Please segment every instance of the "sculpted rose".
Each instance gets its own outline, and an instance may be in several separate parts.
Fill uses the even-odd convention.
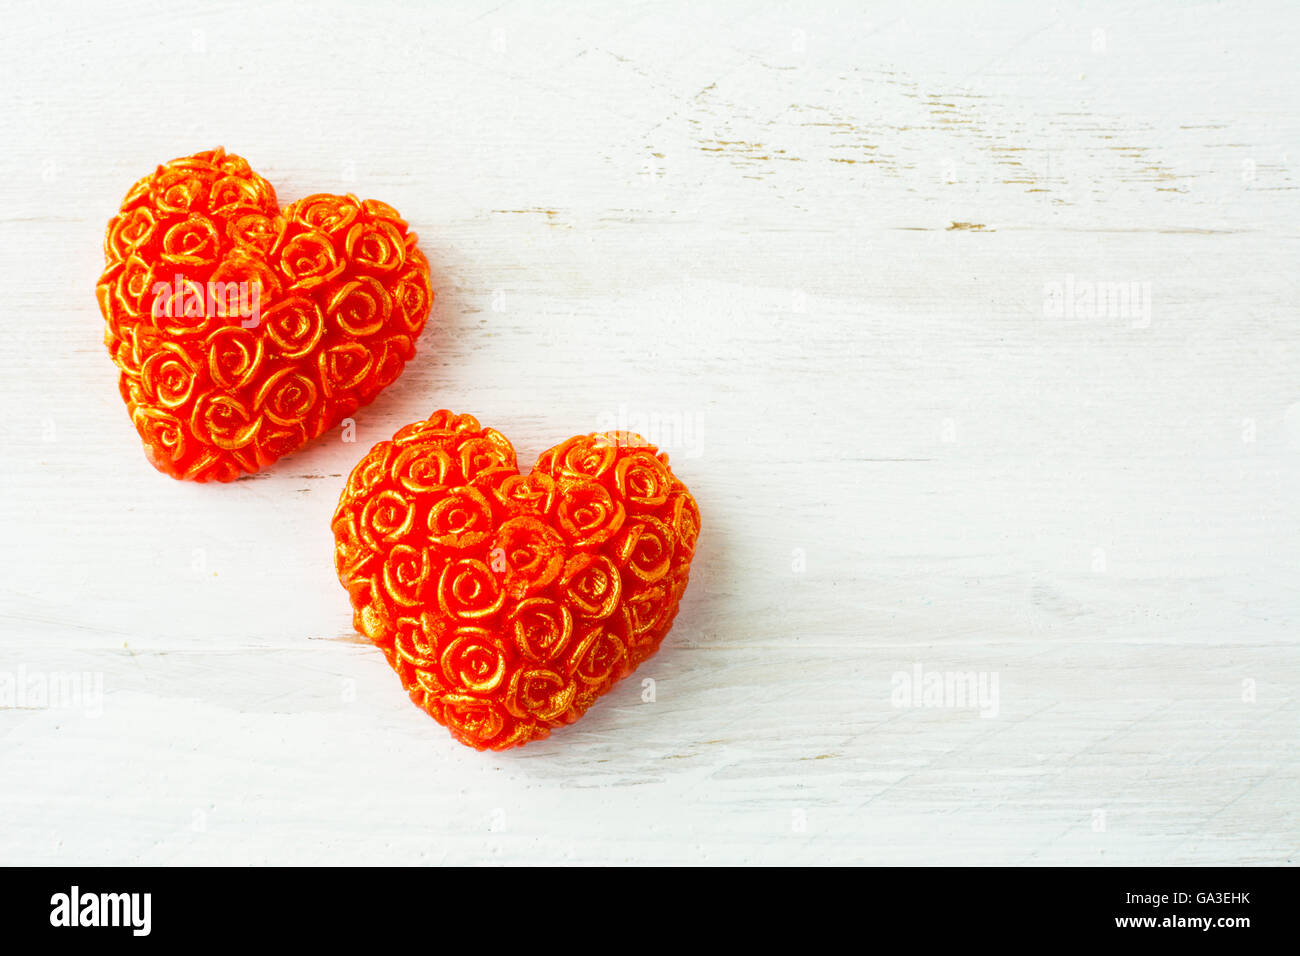
[[[210,189],[208,199],[208,209],[213,215],[222,216],[234,215],[243,208],[257,208],[269,198],[274,199],[269,186],[265,181],[258,182],[236,175],[228,175],[217,181]]]
[[[448,640],[446,631],[437,618],[425,613],[418,617],[402,616],[392,631],[393,643],[389,660],[397,666],[406,666],[413,671],[417,669],[427,675],[428,689],[446,690],[444,684],[433,675],[438,668],[439,647],[445,648]]]
[[[441,449],[418,446],[407,446],[398,453],[392,467],[392,473],[402,487],[411,492],[431,492],[444,488],[452,471],[454,464],[449,454]],[[449,533],[445,529],[438,534]]]
[[[208,266],[216,263],[219,256],[219,237],[216,227],[207,216],[192,216],[168,228],[163,238],[161,260],[165,263],[180,266]]]
[[[530,598],[520,602],[511,613],[507,623],[507,630],[515,647],[524,658],[538,663],[563,660],[573,629],[573,619],[568,607],[551,598]]]
[[[539,466],[549,471],[557,471],[565,477],[600,479],[612,466],[616,457],[614,446],[597,441],[593,436],[576,436],[544,454],[539,461]]]
[[[506,726],[506,714],[502,706],[492,701],[468,694],[447,694],[433,704],[439,718],[454,735],[466,740],[489,740],[498,737]]]
[[[333,244],[325,233],[315,230],[299,233],[286,242],[279,253],[280,266],[293,288],[306,290],[322,284],[340,274],[344,268],[344,263],[336,256]]]
[[[106,255],[112,258],[124,259],[138,248],[151,240],[157,227],[157,220],[152,211],[146,207],[138,207],[111,219],[106,235],[105,248]]]
[[[395,603],[409,607],[418,606],[425,600],[436,583],[431,556],[427,549],[413,547],[404,543],[395,546],[384,563],[383,578],[385,592]]]
[[[588,619],[599,619],[610,616],[620,601],[622,585],[620,575],[610,559],[606,556],[579,553],[571,557],[565,566],[561,585],[565,598],[577,616]]]
[[[460,443],[458,450],[458,457],[460,469],[467,481],[473,481],[482,473],[516,468],[516,464],[513,449],[499,434],[494,433],[477,438],[468,439]]]
[[[386,442],[375,446],[354,468],[345,487],[345,494],[361,497],[369,494],[371,490],[377,488],[389,474],[390,463],[396,456],[396,452],[391,443]]]
[[[665,502],[673,484],[665,465],[651,451],[641,450],[630,454],[619,461],[614,472],[616,488],[630,503],[640,507],[657,507]]]
[[[638,588],[628,595],[627,604],[629,619],[629,645],[638,646],[665,624],[668,589],[663,583]]]
[[[175,214],[186,213],[197,207],[201,208],[206,202],[209,187],[205,178],[191,168],[175,167],[159,171],[150,187],[150,194],[155,208],[164,214]]]
[[[364,268],[379,273],[387,273],[399,270],[405,265],[405,248],[402,236],[393,224],[382,219],[364,223],[355,223],[347,232],[345,246],[348,256]]]
[[[446,567],[439,582],[437,595],[440,608],[447,616],[472,622],[478,619],[489,617],[501,609],[504,601],[504,596],[499,582],[485,562],[475,558],[465,558],[453,562]]]
[[[372,352],[359,342],[350,342],[328,348],[319,357],[322,385],[327,395],[333,395],[353,389],[365,381],[372,371],[375,357]]]
[[[373,544],[395,541],[403,537],[411,531],[414,525],[415,511],[413,505],[397,492],[388,491],[377,494],[368,501],[360,516],[360,532],[363,540]]]
[[[196,381],[196,372],[186,351],[178,346],[170,345],[150,355],[141,369],[141,384],[145,393],[166,408],[174,409],[186,403],[194,389]]]
[[[278,349],[282,357],[289,359],[301,358],[315,351],[324,336],[324,317],[315,302],[307,297],[298,296],[286,299],[262,313],[261,320],[265,327],[265,333]]]
[[[511,515],[526,514],[541,517],[549,515],[554,507],[556,492],[556,482],[548,475],[543,474],[523,475],[516,474],[507,476],[494,487],[494,498]]]
[[[642,583],[657,583],[669,570],[674,554],[674,534],[664,522],[654,517],[647,516],[636,521],[635,536],[626,568]]]
[[[296,220],[313,229],[332,235],[346,231],[356,219],[360,210],[360,204],[356,197],[351,195],[314,194],[299,201],[296,205]]]
[[[503,575],[505,592],[510,597],[517,600],[545,589],[558,578],[564,566],[563,540],[554,530],[534,516],[517,516],[501,524],[492,540],[490,551],[493,560]]]
[[[310,432],[305,422],[299,421],[286,424],[280,424],[265,418],[253,442],[254,455],[258,467],[265,467],[302,445],[308,439]]]
[[[400,317],[402,327],[412,335],[418,334],[432,303],[433,291],[427,272],[418,267],[410,268],[399,277],[393,291],[394,308]]]
[[[157,410],[140,407],[135,411],[134,422],[137,428],[149,438],[149,445],[155,449],[155,454],[166,456],[169,461],[177,461],[183,458],[186,452],[184,430],[181,422],[173,415]]]
[[[492,514],[491,507],[484,495],[472,487],[463,486],[451,490],[430,509],[427,524],[431,543],[445,549],[458,551],[476,547],[486,540],[492,530]]]
[[[516,671],[511,678],[505,701],[506,709],[516,717],[535,716],[542,720],[557,720],[571,707],[577,692],[577,683],[554,670],[543,668],[525,668]]]
[[[247,404],[234,397],[210,391],[202,396],[195,406],[189,425],[191,432],[206,442],[228,451],[240,449],[252,442],[262,422]]]
[[[620,676],[618,672],[625,659],[626,647],[614,628],[601,623],[593,627],[584,635],[577,658],[576,676],[586,684],[600,684]]]
[[[588,549],[602,544],[614,535],[622,526],[626,513],[622,502],[616,502],[608,489],[597,481],[575,480],[564,484],[563,493],[556,511],[557,524],[560,530],[575,548]]]
[[[317,407],[320,395],[314,381],[301,372],[291,367],[286,367],[268,377],[259,389],[255,398],[255,409],[271,421],[281,425],[289,425],[307,421],[310,415]]]
[[[329,302],[327,310],[327,318],[332,325],[351,336],[366,336],[374,334],[388,322],[392,306],[391,296],[378,280],[369,276],[362,276],[344,284]]]
[[[246,249],[249,253],[258,257],[262,257],[268,254],[284,231],[287,224],[284,220],[277,221],[262,213],[252,212],[242,214],[232,220],[227,228],[227,236],[234,245]]]
[[[491,632],[483,628],[458,628],[440,656],[440,664],[448,687],[455,691],[478,695],[491,695],[501,687],[507,671],[507,661],[504,651],[493,642]]]

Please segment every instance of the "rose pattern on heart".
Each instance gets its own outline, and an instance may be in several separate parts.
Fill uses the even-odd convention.
[[[412,699],[462,743],[480,750],[502,750],[547,737],[551,730],[574,722],[601,696],[656,652],[672,624],[687,584],[700,526],[699,508],[685,485],[673,475],[666,456],[634,434],[617,432],[574,437],[543,453],[530,473],[520,474],[510,441],[471,417],[442,410],[373,447],[350,474],[332,521],[338,577],[350,596],[356,629],[381,648]]]
[[[350,195],[316,194],[279,208],[274,189],[240,157],[217,149],[168,162],[133,186],[106,230],[105,267],[95,291],[106,324],[105,343],[119,371],[119,389],[153,466],[177,479],[228,481],[263,468],[340,423],[394,381],[411,358],[434,299],[427,262],[406,222],[387,204]]]

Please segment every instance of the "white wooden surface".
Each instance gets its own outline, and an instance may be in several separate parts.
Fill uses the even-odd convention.
[[[1047,4],[656,3],[595,5],[492,2],[460,5],[256,5],[33,3],[8,6],[0,51],[1,425],[0,679],[89,677],[79,698],[0,709],[0,861],[7,863],[463,863],[467,862],[1284,863],[1297,855],[1297,573],[1300,569],[1300,331],[1296,289],[1300,14],[1288,2]],[[370,445],[440,406],[470,412],[511,436],[525,462],[567,435],[647,418],[703,507],[705,529],[680,621],[659,655],[568,732],[502,756],[467,751],[407,701],[381,656],[352,633],[346,596],[334,577],[328,520],[347,471]],[[421,234],[439,289],[434,320],[404,378],[359,417],[357,445],[329,436],[256,478],[214,487],[175,483],[148,466],[118,396],[93,295],[104,226],[128,186],[162,160],[219,144],[248,157],[287,201],[314,191],[356,192],[395,204]],[[997,711],[894,706],[894,675],[920,667],[997,679]],[[1049,288],[1137,282],[1151,311],[1053,316]]]

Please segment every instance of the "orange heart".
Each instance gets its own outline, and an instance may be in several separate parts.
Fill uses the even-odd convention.
[[[381,202],[327,194],[308,196],[280,210],[273,187],[240,158],[219,148],[169,162],[131,188],[105,234],[106,267],[96,288],[106,327],[105,342],[120,372],[119,388],[153,466],[176,478],[226,481],[261,469],[338,424],[394,381],[412,356],[434,300],[427,261],[398,212]]]
[[[577,721],[594,701],[656,652],[672,623],[685,590],[700,525],[699,511],[688,489],[671,473],[667,457],[633,433],[615,432],[574,437],[545,452],[527,476],[521,475],[509,440],[470,417],[443,410],[373,447],[351,472],[332,521],[338,577],[350,595],[356,628],[381,648],[413,700],[466,744],[480,750],[501,750],[546,737],[551,730]]]

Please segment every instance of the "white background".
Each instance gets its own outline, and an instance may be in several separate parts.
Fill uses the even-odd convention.
[[[0,320],[3,324],[0,678],[88,674],[104,683],[102,701],[0,709],[0,859],[7,863],[463,863],[467,862],[1282,863],[1297,854],[1297,573],[1300,569],[1300,331],[1296,284],[1300,17],[1292,3],[715,3],[555,4],[494,1],[463,5],[9,4],[0,46]],[[647,420],[703,509],[704,531],[682,612],[659,654],[569,730],[510,754],[473,753],[409,703],[380,654],[352,632],[348,602],[334,575],[329,518],[348,470],[372,443],[444,406],[505,431],[525,461],[572,434]],[[261,474],[223,487],[177,483],[149,467],[118,395],[94,297],[104,226],[130,185],[161,161],[218,145],[246,156],[287,202],[316,191],[351,192],[393,203],[422,236],[439,298],[407,373],[357,419],[356,445],[332,433]],[[997,716],[966,707],[895,707],[893,676],[917,667],[997,678]],[[1049,289],[1136,282],[1150,311],[1054,314]]]

